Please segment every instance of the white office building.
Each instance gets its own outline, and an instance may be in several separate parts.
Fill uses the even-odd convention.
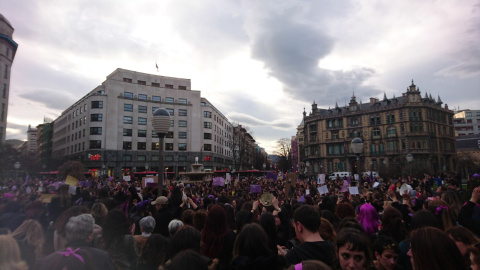
[[[165,139],[165,171],[170,172],[169,177],[188,170],[197,156],[205,169],[218,170],[226,169],[232,162],[232,152],[229,146],[232,136],[233,128],[226,117],[205,98],[201,97],[201,91],[191,90],[191,80],[154,75],[121,69],[116,69],[104,82],[68,108],[54,122],[52,156],[57,159],[57,164],[61,164],[67,159],[80,160],[87,169],[97,174],[106,174],[117,177],[134,172],[158,170],[158,146],[159,140],[151,124],[153,110],[160,108],[166,108],[171,116],[171,127]]]
[[[480,134],[480,110],[470,110],[468,109],[466,110],[459,111],[454,114],[454,120],[455,136],[477,135]]]

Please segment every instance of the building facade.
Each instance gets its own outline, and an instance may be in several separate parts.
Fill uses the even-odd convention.
[[[10,77],[11,69],[15,55],[18,45],[13,39],[13,34],[14,30],[12,26],[8,20],[0,13],[0,144],[5,142],[7,122],[8,109],[10,85]]]
[[[480,134],[480,110],[463,110],[455,113],[454,118],[455,136],[477,135]]]
[[[401,96],[388,99],[385,94],[383,100],[370,97],[370,102],[365,104],[358,103],[354,94],[348,105],[341,107],[337,105],[332,109],[319,109],[315,103],[312,104],[312,110],[308,116],[304,110],[303,115],[303,134],[298,134],[297,138],[303,138],[303,143],[299,143],[299,149],[303,149],[303,153],[299,153],[301,161],[310,165],[309,174],[326,173],[331,173],[339,171],[347,171],[357,173],[365,171],[378,171],[384,175],[399,175],[415,168],[426,173],[437,173],[454,170],[456,165],[455,142],[453,123],[453,112],[449,110],[447,105],[443,106],[440,97],[436,100],[426,94],[422,99],[420,90],[416,87],[413,82]],[[359,162],[350,147],[352,139],[357,137],[362,139],[364,143],[363,153],[359,157]],[[408,164],[406,160],[406,154],[413,154],[414,162]]]
[[[184,79],[154,75],[121,69],[117,69],[107,77],[104,82],[67,109],[53,122],[52,156],[58,160],[57,165],[66,159],[80,160],[92,173],[118,177],[140,171],[158,170],[159,140],[151,124],[153,111],[159,108],[165,108],[171,115],[170,129],[164,141],[165,169],[171,175],[190,170],[190,164],[194,163],[195,157],[199,157],[205,168],[214,170],[227,168],[232,162],[232,152],[229,146],[229,141],[232,136],[233,128],[226,117],[205,98],[201,97],[200,91],[192,90],[190,79]]]

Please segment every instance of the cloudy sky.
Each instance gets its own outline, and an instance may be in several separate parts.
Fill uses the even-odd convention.
[[[367,103],[369,97],[400,96],[413,79],[424,95],[425,91],[435,97],[439,96],[450,108],[479,109],[480,91],[480,1],[419,0],[390,1],[370,0],[296,1],[158,0],[125,1],[121,0],[2,0],[0,4],[0,11],[11,23],[15,29],[13,38],[19,45],[12,70],[8,119],[7,139],[26,139],[27,125],[37,126],[46,117],[54,119],[66,108],[105,80],[106,76],[118,67],[147,73],[192,79],[192,89],[202,91],[202,96],[208,99],[232,121],[249,127],[258,143],[271,153],[278,139],[295,135],[304,107],[308,113],[314,100],[321,108],[347,103],[354,90],[357,99]],[[159,67],[159,74],[155,68],[155,61]]]

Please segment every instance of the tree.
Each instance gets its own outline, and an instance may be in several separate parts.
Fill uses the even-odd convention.
[[[69,175],[73,176],[74,177],[79,180],[83,180],[84,178],[84,168],[82,163],[78,161],[74,161],[70,160],[60,166],[58,170],[58,177],[60,177],[60,179],[64,179]]]
[[[274,154],[280,157],[279,164],[279,166],[282,170],[287,171],[292,167],[290,166],[291,160],[289,158],[291,151],[291,140],[288,138],[282,138],[277,141],[277,146],[274,152]]]

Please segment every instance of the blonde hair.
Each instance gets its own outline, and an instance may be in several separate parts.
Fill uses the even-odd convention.
[[[28,269],[27,264],[21,260],[20,250],[16,241],[12,236],[8,235],[0,235],[0,269],[5,270],[24,270]]]
[[[15,237],[20,240],[26,242],[34,247],[37,258],[42,254],[42,248],[44,240],[43,231],[41,226],[39,222],[33,219],[29,219],[24,221],[15,231],[10,234],[13,237]]]

